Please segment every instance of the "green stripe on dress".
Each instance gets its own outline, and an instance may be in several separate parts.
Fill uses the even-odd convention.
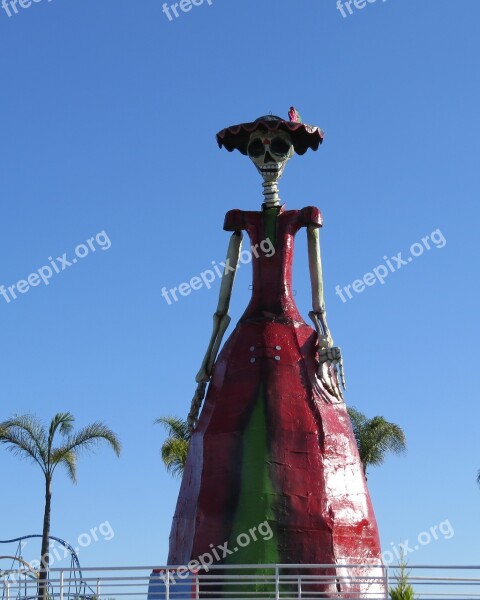
[[[264,208],[263,213],[263,221],[264,225],[265,239],[269,239],[275,248],[277,236],[277,218],[280,208],[275,206],[270,208]]]
[[[243,436],[243,449],[239,499],[232,527],[228,548],[235,552],[225,559],[225,564],[274,564],[280,562],[274,526],[275,521],[273,507],[276,498],[276,494],[270,477],[266,419],[266,402],[263,386],[261,384],[250,419]],[[272,587],[252,582],[242,587],[243,591],[271,591]],[[271,570],[258,569],[241,572],[245,574],[253,575],[272,574]],[[237,593],[241,590],[235,587]],[[244,548],[239,544],[245,544]]]

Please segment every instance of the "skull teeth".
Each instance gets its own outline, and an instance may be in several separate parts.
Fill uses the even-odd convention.
[[[275,165],[262,166],[261,168],[262,172],[276,172],[280,171],[282,165],[280,164],[273,164]]]

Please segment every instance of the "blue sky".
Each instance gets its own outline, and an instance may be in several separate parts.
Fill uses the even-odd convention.
[[[306,122],[321,126],[327,134],[321,149],[289,162],[279,190],[289,209],[316,204],[324,214],[322,248],[329,325],[345,356],[348,389],[345,400],[370,416],[380,414],[405,428],[409,453],[370,471],[369,484],[385,551],[404,539],[415,545],[418,535],[447,520],[455,533],[445,540],[443,534],[408,557],[411,563],[478,563],[480,491],[474,480],[480,465],[479,411],[476,391],[479,186],[478,151],[480,97],[478,78],[480,4],[475,0],[379,0],[343,18],[334,0],[215,0],[169,21],[159,0],[43,0],[10,16],[0,9],[1,63],[0,128],[0,285],[12,286],[66,253],[70,260],[77,245],[91,241],[87,256],[35,286],[8,301],[0,295],[1,345],[1,419],[27,411],[47,420],[58,411],[73,411],[79,426],[98,419],[106,421],[123,440],[121,460],[106,450],[81,458],[76,488],[59,472],[54,483],[52,534],[71,541],[107,520],[115,532],[113,539],[92,544],[80,553],[82,565],[161,564],[166,560],[169,531],[179,484],[164,471],[159,454],[164,432],[152,420],[161,415],[187,413],[195,387],[194,378],[208,343],[219,281],[168,306],[160,291],[187,281],[224,258],[229,237],[222,229],[224,213],[231,208],[259,209],[262,182],[246,157],[217,150],[214,135],[221,128],[272,112],[285,117],[293,103]],[[38,469],[1,451],[0,540],[41,531],[43,505],[42,481]],[[438,229],[445,240],[379,282],[343,302],[334,291],[362,278],[391,256],[410,257],[410,247]],[[305,318],[310,307],[305,235],[298,233],[294,280],[298,305]],[[235,324],[249,299],[249,267],[239,271],[230,310]]]

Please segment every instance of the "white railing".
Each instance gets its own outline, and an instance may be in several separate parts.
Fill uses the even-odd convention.
[[[371,599],[382,600],[388,598],[387,590],[396,584],[397,567],[337,564],[329,565],[214,565],[191,572],[181,567],[134,567],[88,568],[82,569],[81,575],[66,569],[50,569],[48,591],[50,600],[184,600],[188,599],[245,600],[273,599],[277,600],[320,599]],[[408,578],[419,600],[480,599],[480,566],[407,566]],[[38,582],[19,571],[0,572],[0,600],[36,600]]]

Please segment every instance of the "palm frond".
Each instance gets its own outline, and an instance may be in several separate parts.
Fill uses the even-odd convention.
[[[45,473],[47,460],[46,443],[46,436],[45,431],[41,423],[33,415],[16,415],[11,419],[0,423],[0,443],[5,443],[10,451],[19,456],[30,459],[38,463]]]
[[[367,465],[379,465],[383,463],[388,453],[400,454],[406,451],[406,439],[403,430],[397,425],[386,420],[381,416],[377,416],[369,419],[354,408],[347,408],[350,417],[360,457],[366,471]]]
[[[169,436],[162,446],[161,451],[162,459],[168,472],[172,473],[174,476],[178,476],[182,474],[184,469],[188,453],[189,442],[185,440],[175,439]]]
[[[60,447],[52,450],[50,458],[51,472],[53,473],[58,465],[63,465],[66,469],[69,476],[73,483],[77,483],[76,474],[76,462],[77,458],[75,453],[71,449],[64,447]]]
[[[351,421],[352,427],[357,444],[358,447],[360,447],[365,426],[367,419],[360,411],[353,407],[348,407],[347,411]]]
[[[37,463],[41,468],[44,473],[46,473],[46,467],[39,453],[38,448],[33,440],[28,435],[26,432],[14,427],[3,427],[3,423],[0,427],[0,444],[5,444],[10,452],[19,457],[29,459]]]
[[[105,441],[119,457],[121,450],[121,444],[118,438],[114,432],[104,424],[100,422],[95,422],[81,429],[76,433],[68,438],[62,448],[66,451],[71,451],[78,454],[85,450],[92,450],[97,447]]]
[[[47,438],[44,426],[35,416],[26,414],[27,415],[15,415],[10,419],[0,424],[0,431],[15,431],[26,443],[28,439],[35,448],[35,455],[45,467],[48,461]]]
[[[373,465],[379,465],[383,463],[387,454],[390,452],[397,454],[402,453],[406,451],[406,442],[404,433],[398,425],[388,422],[382,417],[378,416],[373,418],[368,421],[366,435],[366,442],[368,446],[368,450],[367,454],[369,458],[369,463]]]
[[[75,419],[73,415],[69,412],[64,413],[57,413],[53,419],[50,426],[50,431],[53,431],[54,434],[57,429],[60,429],[60,433],[63,435],[67,435],[72,432]]]
[[[154,421],[154,424],[162,424],[167,431],[167,436],[182,440],[189,441],[190,439],[190,433],[187,421],[177,417],[170,416],[166,417],[162,417],[158,418]]]
[[[161,453],[162,459],[168,472],[175,476],[179,476],[183,474],[184,468],[186,463],[191,436],[187,421],[178,417],[169,416],[156,419],[154,423],[162,425],[166,429],[168,437],[164,442],[161,448]]]
[[[67,412],[68,413],[57,413],[52,419],[49,427],[48,442],[48,452],[50,453],[52,450],[53,442],[56,433],[58,429],[62,435],[68,435],[73,429],[74,418],[72,414]]]
[[[65,453],[64,453],[58,464],[62,464],[65,468],[72,482],[75,483],[77,482],[77,470],[76,466],[77,462],[77,457],[74,451],[70,451]]]

